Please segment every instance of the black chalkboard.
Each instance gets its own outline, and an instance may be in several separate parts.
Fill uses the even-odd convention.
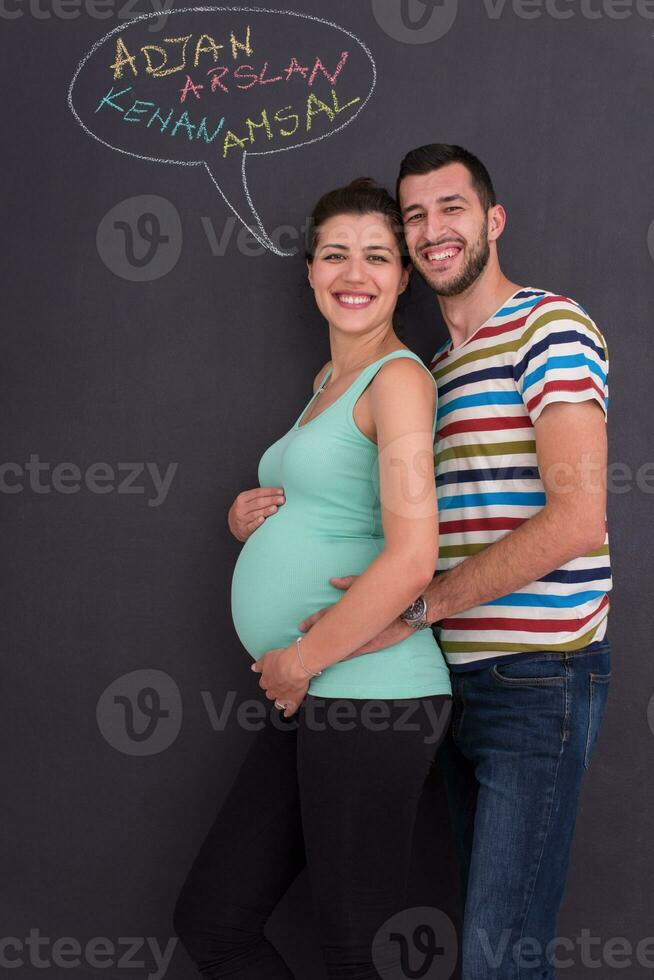
[[[571,295],[588,310],[608,339],[610,358],[610,539],[615,583],[610,631],[617,665],[596,762],[585,784],[560,934],[575,942],[585,928],[605,942],[622,935],[633,945],[628,978],[649,976],[643,942],[650,934],[650,764],[654,738],[654,671],[649,650],[654,431],[651,393],[654,215],[651,186],[654,144],[649,121],[654,60],[654,3],[624,0],[359,0],[305,1],[289,10],[205,7],[182,9],[123,0],[9,0],[2,6],[4,98],[3,457],[3,781],[5,786],[2,935],[21,938],[5,952],[35,975],[30,929],[50,938],[41,954],[54,964],[49,976],[96,976],[100,967],[86,944],[103,936],[114,946],[104,976],[144,977],[156,973],[156,937],[170,978],[196,975],[183,950],[174,950],[171,907],[190,861],[231,783],[252,735],[238,717],[238,705],[255,696],[256,682],[230,623],[230,575],[240,546],[226,528],[227,509],[239,491],[256,485],[257,459],[307,404],[313,376],[329,356],[327,329],[314,305],[303,262],[305,224],[320,193],[362,174],[394,186],[399,161],[409,148],[436,140],[464,144],[486,162],[510,218],[500,248],[504,268],[515,281]],[[416,837],[411,902],[436,905],[458,922],[455,860],[438,781],[424,799]],[[271,933],[303,979],[322,975],[305,885],[301,877],[271,923]],[[446,337],[435,299],[416,277],[402,314],[403,340],[427,361]],[[65,967],[53,944],[70,936],[81,947],[77,967]],[[578,946],[570,979],[591,975]],[[128,935],[144,937],[124,969]]]

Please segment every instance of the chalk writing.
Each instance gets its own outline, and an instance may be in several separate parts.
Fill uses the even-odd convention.
[[[240,7],[191,7],[172,10],[168,16],[177,18],[172,35],[152,43],[145,23],[157,14],[142,15],[110,32],[96,43],[77,68],[68,93],[69,107],[84,130],[100,143],[122,153],[159,163],[204,166],[227,205],[261,243],[280,255],[285,254],[270,239],[252,201],[246,177],[245,157],[284,151],[326,139],[354,120],[373,94],[376,80],[375,62],[365,44],[348,31],[328,21],[296,12]]]

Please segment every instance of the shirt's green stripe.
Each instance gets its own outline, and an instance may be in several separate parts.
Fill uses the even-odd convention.
[[[439,558],[452,558],[469,556],[480,552],[489,547],[492,542],[477,543],[453,546],[439,547]]]
[[[573,640],[560,644],[550,644],[543,642],[537,644],[519,643],[497,643],[490,640],[484,643],[468,642],[462,642],[443,640],[439,637],[439,644],[444,653],[511,653],[535,651],[543,651],[562,652],[580,649],[589,643],[608,614],[608,610],[604,617],[589,631]]]
[[[493,456],[523,454],[536,454],[536,440],[530,440],[520,441],[486,444],[461,445],[449,448],[436,454],[436,463],[437,467],[441,462],[451,459],[464,458],[478,456]]]

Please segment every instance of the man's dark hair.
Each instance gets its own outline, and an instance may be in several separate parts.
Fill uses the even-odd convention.
[[[462,163],[471,175],[473,185],[481,203],[482,208],[486,211],[497,203],[493,183],[485,166],[477,157],[461,146],[439,143],[433,143],[416,148],[408,152],[402,160],[396,186],[396,198],[399,202],[399,190],[402,179],[408,176],[426,174],[453,163]]]

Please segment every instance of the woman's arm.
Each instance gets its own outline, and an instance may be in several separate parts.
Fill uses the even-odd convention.
[[[346,658],[396,618],[432,581],[438,557],[437,503],[433,461],[432,425],[436,394],[434,385],[423,368],[410,359],[398,358],[384,364],[372,381],[370,404],[377,431],[380,501],[385,544],[383,549],[337,603],[333,605],[302,639],[302,657],[308,669],[317,671]]]

